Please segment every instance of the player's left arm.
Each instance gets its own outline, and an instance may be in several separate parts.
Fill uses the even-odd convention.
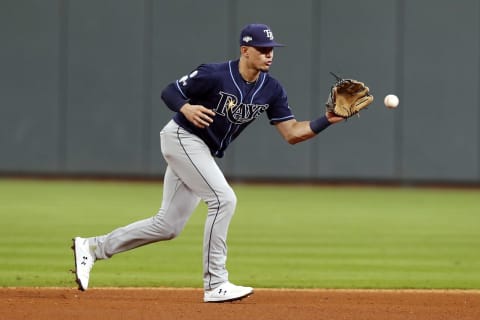
[[[327,112],[325,115],[317,119],[310,121],[297,121],[296,119],[292,119],[276,123],[275,126],[284,140],[291,144],[295,144],[312,138],[332,124],[340,122],[344,120],[344,118],[337,116],[330,112]]]

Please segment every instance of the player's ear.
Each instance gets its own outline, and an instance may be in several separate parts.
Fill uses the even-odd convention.
[[[246,55],[248,52],[248,47],[246,46],[241,46],[240,49],[241,55]]]

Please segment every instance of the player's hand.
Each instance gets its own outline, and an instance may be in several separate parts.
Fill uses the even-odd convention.
[[[327,111],[325,115],[330,123],[334,124],[342,121],[346,119],[345,118],[335,115],[333,112]]]
[[[208,127],[213,121],[213,117],[215,116],[215,112],[212,110],[205,107],[201,105],[192,105],[187,103],[180,108],[180,112],[192,123],[197,127],[202,128]]]

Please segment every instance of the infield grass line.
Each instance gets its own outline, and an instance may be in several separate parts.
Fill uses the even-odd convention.
[[[371,187],[260,185],[232,184],[238,198],[238,205],[229,232],[227,265],[232,282],[264,288],[398,289],[480,289],[480,236],[480,191],[475,189],[393,188]],[[92,236],[106,233],[118,227],[156,214],[161,203],[162,183],[152,183],[109,181],[54,181],[0,178],[0,212],[2,219],[0,226],[0,287],[70,287],[75,285],[70,270],[74,267],[70,240],[75,236]],[[187,287],[198,288],[202,286],[202,241],[206,206],[201,203],[178,239],[150,245],[117,255],[109,260],[96,262],[91,275],[91,287]]]

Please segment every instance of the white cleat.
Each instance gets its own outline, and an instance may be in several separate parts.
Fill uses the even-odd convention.
[[[75,271],[76,281],[78,285],[80,290],[84,291],[88,289],[89,278],[90,272],[93,266],[95,261],[95,257],[93,252],[91,251],[88,240],[84,238],[76,237],[73,240],[73,244],[72,248],[74,252],[75,266]]]
[[[253,288],[249,287],[237,286],[227,281],[223,283],[219,286],[213,290],[205,291],[204,296],[204,302],[227,302],[232,301],[239,300],[253,294]]]

